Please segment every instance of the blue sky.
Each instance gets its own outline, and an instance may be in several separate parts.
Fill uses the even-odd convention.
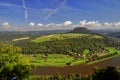
[[[108,23],[118,23],[120,20],[120,0],[0,0],[0,25],[2,25],[6,23],[8,25],[15,26],[13,27],[20,26],[25,27],[32,24],[33,23],[32,27],[33,26],[39,24],[39,23],[42,24],[46,25],[52,23],[57,24],[61,24],[65,22],[66,21],[70,21],[75,24],[79,24],[79,22],[84,20],[89,21],[98,21],[103,24],[103,23],[107,22]]]

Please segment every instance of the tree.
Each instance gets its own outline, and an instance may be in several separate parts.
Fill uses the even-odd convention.
[[[115,67],[108,66],[108,67],[100,69],[96,69],[93,75],[93,80],[119,80],[120,76],[119,73]]]
[[[28,60],[25,59],[23,54],[21,54],[21,50],[22,52],[21,48],[12,46],[13,45],[3,44],[5,43],[0,43],[0,80],[9,80],[13,77],[17,77],[17,79],[23,80],[23,79],[28,77],[31,73],[31,68],[28,63]]]

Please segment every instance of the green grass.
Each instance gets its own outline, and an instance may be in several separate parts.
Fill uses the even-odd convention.
[[[85,36],[83,37],[87,36],[85,37],[96,38],[102,38],[102,36],[96,35],[85,34],[71,33],[67,33],[65,34],[55,34],[44,36],[39,37],[31,41],[32,42],[38,42],[36,43],[40,42],[38,43],[42,42],[56,40],[62,40],[72,38],[77,38]]]
[[[105,58],[98,60],[90,62],[87,64],[92,64],[100,62],[111,59],[112,58],[114,58],[120,55],[115,55],[113,56],[112,56]]]
[[[117,50],[113,47],[109,47],[105,48],[110,51],[109,52],[111,55],[112,53],[117,52],[120,56],[120,50]]]
[[[72,66],[73,65],[78,65],[78,64],[86,62],[87,59],[82,59],[80,58],[73,62],[72,61],[76,58],[73,58],[72,56],[61,54],[49,54],[46,62],[45,63],[45,59],[41,57],[43,55],[39,54],[36,54],[35,57],[32,53],[31,55],[26,55],[26,59],[29,59],[28,63],[29,61],[29,64],[36,66],[66,66],[66,63],[71,62],[72,62]],[[110,51],[108,52],[110,53],[104,53],[99,56],[101,56],[108,55],[106,54],[111,54],[115,52],[118,52],[118,55],[111,56],[106,58],[94,61],[93,61],[87,64],[94,64],[95,63],[104,61],[115,57],[120,56],[120,50],[116,50],[116,49],[112,47],[105,48]]]
[[[66,66],[66,63],[71,62],[73,63],[71,64],[75,65],[79,64],[83,62],[85,62],[85,60],[81,59],[79,59],[74,62],[72,62],[74,59],[74,58],[68,55],[60,54],[49,54],[46,62],[44,61],[46,60],[41,57],[41,54],[38,54],[36,55],[37,57],[27,55],[27,57],[30,61],[31,66],[32,65],[39,66]]]
[[[113,47],[107,47],[106,49],[110,52],[108,53],[104,53],[99,56],[103,56],[108,54],[112,54],[116,52],[119,54],[112,56],[98,60],[87,63],[89,64],[93,64],[98,62],[102,62],[103,61],[108,60],[115,57],[120,56],[120,50],[117,50]]]

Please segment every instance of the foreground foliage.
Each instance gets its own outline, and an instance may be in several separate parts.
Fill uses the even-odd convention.
[[[31,74],[31,68],[30,67],[24,59],[24,57],[21,53],[21,48],[12,46],[13,45],[9,45],[2,43],[0,43],[0,80],[9,80],[14,77],[16,77],[20,79],[21,80],[26,78],[30,76],[29,75]]]

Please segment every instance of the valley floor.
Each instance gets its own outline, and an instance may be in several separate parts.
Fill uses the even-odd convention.
[[[68,66],[66,65],[70,63],[70,65],[78,65],[84,63],[89,59],[85,58],[78,58],[76,59],[75,57],[63,54],[48,54],[48,57],[46,58],[42,58],[42,55],[44,54],[27,54],[26,57],[28,61],[29,59],[28,63],[35,66]],[[99,54],[99,58],[100,57],[102,56],[103,58],[88,62],[87,64],[92,64],[100,62],[107,60],[108,60],[115,57],[120,56],[120,50],[116,50],[116,49],[112,47],[108,47],[110,48],[106,48],[110,51],[106,53]],[[109,57],[103,57],[109,54],[112,54],[117,52],[118,54],[107,56]]]
[[[45,75],[49,76],[47,75],[53,75],[57,73],[61,74],[61,75],[76,74],[81,74],[83,76],[87,75],[92,73],[94,68],[97,67],[102,67],[111,66],[120,67],[120,62],[119,64],[120,60],[120,56],[116,57],[111,59],[96,63],[92,64],[86,64],[84,63],[79,65],[73,66],[66,66],[62,67],[48,66],[38,66],[33,69],[33,75],[42,75],[47,76]]]

